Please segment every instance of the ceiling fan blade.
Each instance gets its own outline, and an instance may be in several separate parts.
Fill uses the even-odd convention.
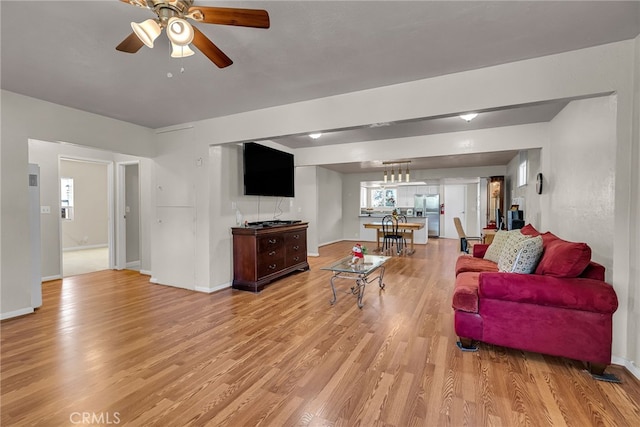
[[[192,42],[194,46],[195,46],[206,56],[220,68],[224,68],[232,64],[234,62],[225,54],[199,30],[195,27],[193,27],[194,31],[194,38]]]
[[[252,9],[228,8],[217,7],[193,6],[188,9],[188,15],[193,19],[200,22],[213,24],[230,25],[259,28],[270,28],[270,22],[268,12],[264,10]]]
[[[128,53],[136,53],[144,44],[137,36],[133,31],[129,36],[122,41],[116,48],[116,50]]]

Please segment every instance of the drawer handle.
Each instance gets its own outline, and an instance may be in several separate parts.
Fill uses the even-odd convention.
[[[274,270],[276,269],[276,264],[272,264],[268,266],[269,269]]]
[[[300,237],[300,235],[296,234],[297,235],[293,235],[294,240],[295,239],[299,239]]]
[[[299,246],[297,245],[292,247],[294,248],[292,249],[296,250],[299,250]]]
[[[267,241],[271,244],[274,244],[278,241],[275,239],[270,239]]]
[[[300,257],[297,256],[292,259],[297,262],[298,261],[300,260]]]
[[[272,251],[267,254],[270,256],[272,256],[276,254],[276,251]]]

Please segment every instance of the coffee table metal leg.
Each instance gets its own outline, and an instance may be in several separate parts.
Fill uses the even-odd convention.
[[[385,273],[385,268],[386,267],[382,266],[378,269],[380,270],[380,274],[378,278],[380,290],[385,288],[385,285],[383,281],[384,271]]]
[[[334,280],[337,276],[338,275],[333,275],[330,280],[332,292],[333,292],[333,298],[330,302],[332,305],[336,303],[337,299],[337,297],[336,292],[334,284]]]
[[[362,309],[363,305],[362,300],[365,288],[366,283],[366,278],[358,278],[356,281],[356,285],[358,289],[358,299],[357,303],[359,308]]]

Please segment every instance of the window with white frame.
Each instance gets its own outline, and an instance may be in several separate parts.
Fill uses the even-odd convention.
[[[74,178],[63,177],[61,180],[61,215],[62,219],[73,220],[74,194]]]
[[[519,156],[519,162],[517,176],[517,181],[519,187],[527,185],[528,163],[527,155],[527,151],[520,151]]]
[[[393,189],[372,189],[371,194],[371,207],[395,207],[397,199],[397,193],[395,188]]]

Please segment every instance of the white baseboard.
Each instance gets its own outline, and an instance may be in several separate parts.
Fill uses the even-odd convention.
[[[318,257],[320,256],[319,253],[313,252],[315,253],[309,253],[306,255],[314,257]]]
[[[612,356],[612,364],[619,365],[624,367],[634,376],[638,379],[640,380],[640,368],[633,363],[633,362],[620,357]]]
[[[134,261],[130,262],[127,262],[125,266],[125,268],[129,269],[138,270],[140,269],[140,261]]]
[[[97,244],[95,245],[84,245],[80,246],[63,248],[63,252],[69,251],[73,251],[89,249],[105,248],[109,248],[107,244]]]
[[[60,275],[52,275],[54,276],[50,276],[42,277],[41,281],[44,282],[56,280],[62,279],[62,276]]]
[[[318,246],[320,247],[335,243],[344,241],[344,239],[337,239],[339,240],[334,240],[332,241],[319,243]]]
[[[199,292],[210,293],[212,293],[223,289],[230,288],[232,284],[230,283],[232,282],[228,282],[212,287],[213,288],[201,287],[196,287],[195,290]]]
[[[34,310],[32,307],[28,307],[22,309],[0,314],[0,320],[3,320],[11,318],[25,315],[30,314],[34,312]]]
[[[145,270],[140,270],[140,274],[149,276],[153,276],[152,275],[151,271]]]
[[[158,284],[159,283],[157,278],[153,277],[149,277],[151,278],[149,279],[150,283]]]

